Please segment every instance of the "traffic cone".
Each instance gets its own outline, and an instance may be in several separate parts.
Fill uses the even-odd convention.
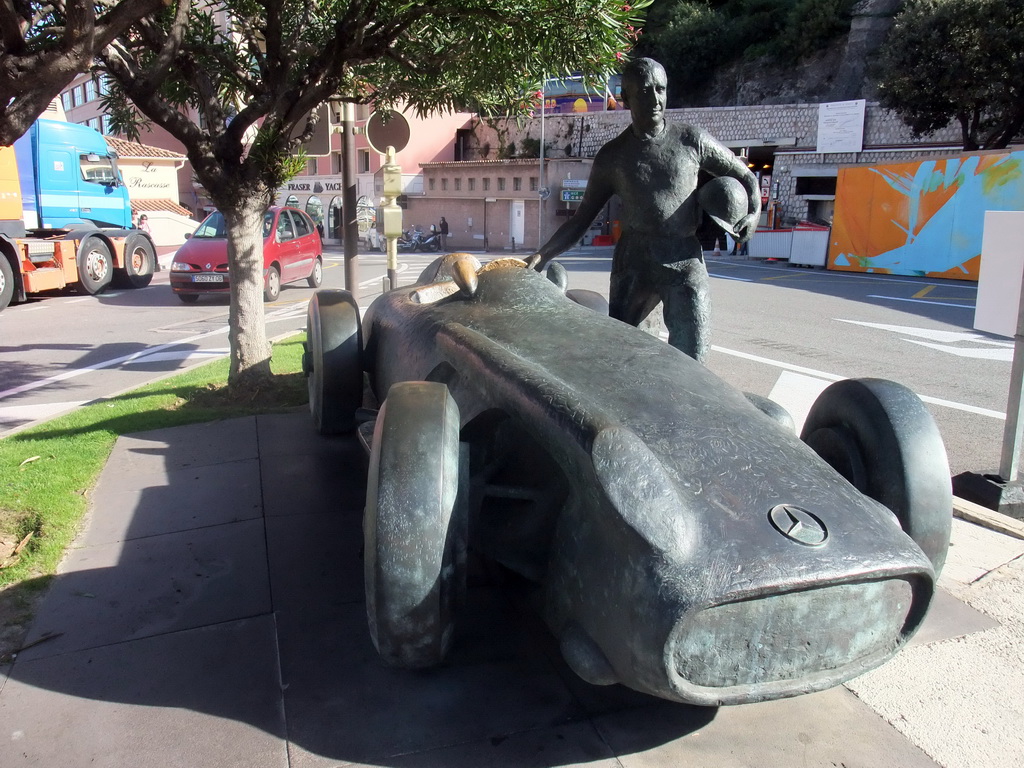
[[[721,257],[721,253],[719,241],[716,237],[713,254],[715,258]]]

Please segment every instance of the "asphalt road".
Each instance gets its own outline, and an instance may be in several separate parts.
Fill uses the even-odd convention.
[[[819,391],[830,382],[845,377],[882,377],[900,381],[924,398],[941,429],[954,474],[964,471],[992,472],[998,468],[1012,354],[1012,341],[973,331],[975,283],[839,273],[727,257],[709,260],[713,297],[713,352],[708,366],[728,383],[742,390],[770,396],[787,407],[799,421]],[[167,286],[168,272],[160,272],[146,290],[108,292],[96,297],[62,294],[35,299],[0,312],[0,436],[84,403],[132,388],[227,352],[227,299],[205,299],[193,306],[180,303]],[[266,306],[268,334],[276,338],[304,329],[306,304],[313,292],[303,282],[283,287],[279,301]],[[611,248],[583,248],[559,258],[570,272],[570,286],[606,292]],[[382,253],[360,256],[358,301],[363,308],[381,291],[386,270]],[[400,283],[412,283],[433,254],[400,254]],[[324,287],[343,287],[345,274],[340,252],[327,252]]]

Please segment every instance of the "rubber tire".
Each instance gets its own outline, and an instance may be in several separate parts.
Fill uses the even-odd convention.
[[[264,297],[264,302],[274,302],[280,297],[281,285],[280,272],[276,266],[271,265],[268,270],[265,282]]]
[[[0,252],[0,312],[11,304],[15,293],[15,285],[13,269],[10,263],[4,254]]]
[[[465,518],[459,511],[459,409],[443,383],[418,381],[393,384],[376,421],[369,466],[366,509],[364,519],[364,577],[368,621],[372,640],[384,664],[405,668],[425,668],[441,664],[449,648],[454,628],[454,615],[465,576]]]
[[[915,541],[932,563],[936,573],[940,572],[946,558],[952,525],[952,488],[947,456],[938,428],[920,398],[904,386],[884,379],[849,379],[833,383],[824,390],[809,411],[800,438],[859,490],[887,507],[895,514],[905,532]]]
[[[564,293],[569,299],[578,304],[605,316],[609,315],[610,310],[608,301],[604,296],[597,292],[585,289],[569,289]]]
[[[189,304],[194,304],[198,302],[199,298],[198,294],[193,294],[177,293],[176,295],[182,303]]]
[[[82,291],[90,295],[98,294],[108,286],[113,276],[113,264],[112,255],[108,246],[101,238],[94,236],[88,236],[82,243],[79,250],[77,260],[79,279],[78,285]]]
[[[315,260],[313,269],[310,275],[307,279],[307,283],[311,288],[316,289],[320,287],[322,283],[323,273],[323,266],[321,257],[318,256]]]
[[[156,269],[157,257],[152,243],[145,237],[136,235],[128,237],[125,247],[124,255],[125,259],[125,266],[115,272],[114,281],[118,287],[138,289],[147,287],[151,282]]]
[[[360,315],[356,301],[347,290],[319,290],[310,301],[307,310],[307,331],[306,352],[303,357],[303,368],[307,378],[310,410],[316,431],[323,435],[339,434],[351,431],[356,428],[355,412],[362,406],[363,390],[362,343]]]

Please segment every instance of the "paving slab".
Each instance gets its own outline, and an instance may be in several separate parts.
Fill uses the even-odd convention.
[[[90,520],[75,546],[91,546],[263,517],[259,459],[251,458],[149,474],[121,473],[105,473],[92,494]]]
[[[152,474],[198,466],[204,466],[226,462],[257,458],[259,454],[255,416],[203,423],[123,436],[118,439],[107,464],[112,472],[131,472],[141,474]]]
[[[21,653],[18,660],[32,659],[268,613],[271,606],[262,520],[253,520],[71,550],[57,578],[39,607],[26,642],[32,643],[49,634],[54,637]]]
[[[691,729],[690,716],[683,708],[659,705],[596,717],[595,725],[624,768],[753,768],[761,766],[840,766],[847,768],[936,768],[936,762],[893,730],[850,692],[841,687],[824,692],[771,702],[720,708],[709,723]]]
[[[107,767],[194,768],[198,766],[284,768],[288,763],[273,616],[265,616],[29,661],[20,658],[0,698],[0,765],[56,768]]]

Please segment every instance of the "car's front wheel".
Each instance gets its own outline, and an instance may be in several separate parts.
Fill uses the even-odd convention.
[[[335,434],[350,431],[356,427],[355,413],[362,403],[363,390],[362,347],[361,325],[358,307],[350,292],[342,290],[319,290],[310,301],[307,310],[307,337],[303,359],[303,369],[307,378],[310,410],[317,432],[321,434]]]
[[[195,294],[177,293],[176,295],[182,303],[189,304],[194,304],[198,302],[199,296]]]
[[[443,660],[451,642],[455,610],[465,576],[466,515],[462,513],[459,474],[459,410],[444,384],[433,382],[402,382],[392,386],[376,422],[371,451],[364,522],[364,578],[370,635],[384,663],[409,669],[435,666]]]
[[[273,302],[277,300],[280,294],[281,286],[280,274],[276,266],[272,265],[268,268],[265,283],[264,298],[266,302]]]
[[[861,492],[890,509],[896,516],[902,528],[931,560],[936,572],[940,572],[947,554],[952,524],[952,487],[946,451],[937,427],[920,398],[906,387],[887,379],[844,379],[827,387],[816,400],[808,414],[800,438]]]

